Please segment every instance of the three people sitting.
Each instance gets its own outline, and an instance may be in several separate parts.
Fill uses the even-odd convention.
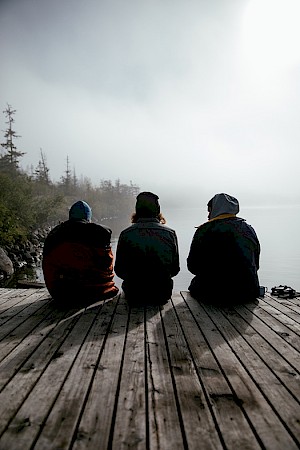
[[[254,229],[243,219],[237,216],[239,209],[239,203],[237,199],[225,193],[215,195],[208,203],[209,220],[198,228],[194,235],[187,260],[188,270],[195,275],[188,288],[192,296],[196,298],[225,304],[253,300],[259,296],[259,282],[257,272],[259,268],[260,245]],[[46,285],[52,297],[65,304],[71,304],[75,301],[95,301],[113,297],[118,293],[118,287],[114,284],[113,259],[111,244],[111,231],[108,227],[91,222],[92,210],[86,202],[78,201],[70,208],[69,219],[53,229],[47,237],[44,245],[42,266]],[[166,221],[161,213],[158,196],[150,192],[142,192],[137,196],[135,212],[132,216],[132,225],[121,232],[118,242],[114,269],[117,276],[123,280],[122,287],[128,302],[134,305],[145,304],[163,304],[172,296],[173,277],[177,275],[180,269],[177,237],[175,231],[165,225]]]

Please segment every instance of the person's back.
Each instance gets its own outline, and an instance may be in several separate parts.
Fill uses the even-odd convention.
[[[191,295],[197,298],[226,303],[256,298],[259,294],[259,284],[258,277],[260,246],[254,229],[243,219],[235,216],[239,210],[238,200],[226,194],[217,194],[208,204],[210,213],[208,222],[199,227],[195,233],[191,246],[187,262],[189,271],[195,275],[189,287]]]
[[[121,232],[118,243],[116,258],[115,271],[118,276],[124,280],[122,285],[126,298],[133,303],[160,303],[165,301],[171,297],[173,285],[172,277],[176,275],[179,271],[179,262],[177,238],[175,231],[162,224],[158,201],[158,197],[150,193],[141,193],[137,198],[136,213],[134,216],[134,223],[129,227]]]
[[[90,208],[85,202],[78,201],[70,208],[69,220],[55,227],[46,238],[43,251],[43,261],[42,265],[46,285],[52,297],[62,303],[67,304],[96,300],[112,297],[119,291],[113,280],[113,257],[110,243],[111,237],[111,230],[107,227],[90,222]]]

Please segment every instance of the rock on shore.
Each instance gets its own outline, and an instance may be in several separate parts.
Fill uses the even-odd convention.
[[[4,249],[0,247],[0,281],[11,277],[15,273],[25,266],[29,268],[38,266],[40,264],[42,256],[42,252],[44,241],[51,228],[47,226],[47,228],[36,230],[27,241],[12,248],[8,249]]]
[[[4,249],[0,247],[0,273],[2,273],[2,277],[9,277],[14,274],[14,269],[13,264],[11,260],[8,256]]]

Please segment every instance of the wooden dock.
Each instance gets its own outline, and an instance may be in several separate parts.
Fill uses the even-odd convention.
[[[273,298],[268,295],[256,302],[225,309],[200,304],[184,292],[173,295],[172,300],[162,307],[129,308],[124,298],[118,296],[111,300],[94,304],[85,309],[61,310],[56,308],[45,289],[0,289],[0,450],[64,450],[149,449],[153,450],[208,449],[252,449],[288,450],[300,448],[300,298],[290,300]]]

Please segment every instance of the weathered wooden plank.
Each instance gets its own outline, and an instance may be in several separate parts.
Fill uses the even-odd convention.
[[[131,308],[129,326],[127,332],[123,366],[117,405],[112,444],[112,448],[117,450],[127,448],[144,449],[146,444],[147,414],[148,414],[146,400],[146,369],[145,364],[146,360],[145,351],[145,332],[144,307],[138,308]]]
[[[285,306],[293,311],[297,313],[297,315],[300,315],[300,297],[296,297],[291,299],[278,297],[273,296],[273,297],[269,294],[267,294],[264,298],[264,300],[269,301],[276,304],[277,303],[278,303]]]
[[[30,347],[30,342],[24,343],[24,347],[21,348],[19,353],[14,354],[16,365],[20,364],[21,369],[18,372],[14,367],[14,359],[10,359],[5,366],[3,363],[0,369],[0,375],[5,379],[15,372],[15,377],[11,379],[1,394],[0,411],[0,435],[1,435],[24,401],[29,394],[47,366],[52,359],[61,356],[58,350],[60,346],[68,334],[79,318],[79,315],[68,320],[62,321],[60,324],[60,319],[46,330],[43,330],[46,336],[33,351]],[[27,355],[27,347],[29,347],[29,352],[30,356]],[[63,318],[63,312],[60,317]],[[39,332],[37,329],[37,337]]]
[[[108,333],[110,324],[117,304],[117,297],[115,300],[107,301],[104,305],[98,304],[91,305],[88,309],[94,311],[95,319],[90,330],[83,343],[65,382],[40,434],[35,444],[35,448],[43,450],[57,448],[69,448],[73,441],[77,432],[76,428],[89,393],[90,387],[96,371],[104,369],[99,365],[99,362]]]
[[[50,302],[48,297],[46,293],[41,292],[37,293],[32,293],[25,297],[17,304],[8,307],[0,312],[0,340],[13,330],[18,328],[18,327],[22,322],[27,320],[30,316]]]
[[[1,305],[9,300],[9,298],[13,297],[14,299],[16,296],[16,291],[15,289],[5,288],[0,288],[0,305]],[[25,292],[25,289],[20,289],[19,292],[20,290],[19,296],[20,294]]]
[[[298,448],[298,445],[287,430],[282,422],[272,408],[253,380],[256,376],[255,372],[250,376],[248,370],[245,369],[240,360],[230,346],[228,342],[233,342],[239,338],[240,334],[230,328],[227,338],[225,339],[210,316],[214,316],[214,312],[208,315],[207,311],[212,308],[201,305],[188,294],[184,294],[188,305],[192,311],[208,343],[212,349],[217,360],[232,389],[235,393],[235,397],[241,405],[249,422],[252,426],[257,438],[261,443],[262,447],[279,450],[285,448],[294,449]],[[278,385],[272,386],[268,385],[269,389],[273,389]]]
[[[274,352],[274,349],[270,346],[256,334],[253,335],[251,340],[252,346],[248,345],[250,338],[247,339],[246,333],[231,340],[230,337],[234,332],[233,328],[237,329],[244,328],[238,317],[231,315],[227,322],[223,322],[224,313],[215,308],[213,312],[215,323],[225,337],[230,340],[229,344],[238,357],[265,397],[272,405],[277,414],[289,429],[295,440],[297,440],[300,447],[300,429],[299,425],[300,405],[297,398],[300,394],[300,387],[299,382],[294,383],[294,376],[287,376],[287,372],[291,372],[291,368],[284,359]],[[288,391],[285,384],[290,386]],[[270,386],[275,387],[270,389]]]
[[[18,296],[25,293],[26,289],[22,289],[4,288],[0,288],[0,300],[4,299],[5,298]]]
[[[12,316],[2,323],[0,321],[0,361],[2,361],[12,350],[18,346],[20,342],[26,338],[30,334],[34,333],[35,328],[42,322],[46,320],[50,321],[53,316],[53,305],[46,300],[41,302],[40,300],[30,304],[27,308],[18,314]]]
[[[8,341],[7,348],[10,350],[0,363],[0,390],[2,390],[9,380],[20,370],[22,373],[33,367],[35,372],[40,363],[43,367],[43,360],[47,361],[47,355],[51,358],[53,349],[59,340],[56,336],[56,330],[52,331],[59,324],[58,335],[60,332],[60,328],[64,328],[59,322],[68,315],[66,312],[60,311],[54,309],[43,319],[32,317],[32,322],[34,326],[29,333],[26,327],[26,333],[23,339],[21,334],[16,336],[16,346],[14,341]],[[25,331],[20,325],[20,332]],[[29,317],[29,331],[31,326]],[[74,322],[79,319],[76,316]],[[6,349],[4,347],[3,355]],[[38,365],[35,360],[39,361]]]
[[[183,299],[180,300],[178,295],[173,295],[172,299],[189,347],[193,357],[205,396],[205,402],[211,411],[214,421],[208,416],[202,419],[202,425],[194,433],[199,442],[203,442],[203,432],[206,436],[207,448],[211,447],[216,449],[220,447],[220,440],[228,448],[261,448],[246,418],[239,402],[216,361],[212,350],[205,339],[202,332]]]
[[[36,383],[33,387],[17,413],[10,423],[8,427],[1,437],[1,445],[5,448],[13,448],[17,450],[31,447],[39,433],[40,428],[45,422],[53,405],[70,370],[78,353],[84,339],[95,318],[95,312],[88,310],[78,316],[75,326],[72,320],[70,320],[72,328],[56,351],[49,363]],[[16,375],[16,383],[18,377]]]
[[[32,309],[32,313],[48,302],[50,304],[51,300],[45,291],[43,292],[38,292],[32,293],[27,296],[22,296],[21,301],[17,304],[12,305],[9,301],[8,303],[7,301],[6,308],[0,311],[0,322],[1,326],[8,321],[17,317],[22,317],[22,316],[26,317],[30,316],[30,310],[28,311],[26,309],[30,307]],[[1,335],[3,334],[1,331]]]
[[[25,305],[28,303],[32,303],[36,297],[38,297],[46,294],[48,292],[47,291],[43,289],[39,290],[29,289],[31,290],[26,289],[22,290],[12,289],[10,294],[4,299],[3,300],[0,305],[0,313],[2,313],[18,305],[22,307],[23,303]]]
[[[279,311],[281,316],[284,315],[291,319],[295,322],[300,324],[300,315],[298,311],[294,311],[294,304],[286,299],[274,298],[268,297],[270,296],[265,296],[263,300],[263,303],[270,305],[270,306],[275,308]]]
[[[299,348],[299,323],[295,322],[293,318],[289,317],[270,304],[263,300],[259,302],[260,309],[254,312],[263,320],[270,325],[280,336],[296,348]]]
[[[247,331],[246,336],[258,333],[272,346],[281,357],[285,358],[289,365],[297,371],[300,372],[300,357],[299,359],[300,342],[299,337],[288,329],[284,331],[276,329],[278,322],[276,318],[272,320],[272,316],[265,312],[260,307],[256,309],[254,314],[245,307],[241,305],[238,310],[238,314],[251,325],[254,331],[253,332]],[[292,336],[291,342],[287,341],[287,337]],[[268,320],[264,320],[266,315]],[[261,310],[263,314],[259,314]],[[277,357],[275,359],[277,362]]]
[[[216,326],[220,331],[239,360],[241,364],[251,377],[258,387],[265,398],[270,404],[276,414],[286,426],[297,445],[300,445],[300,431],[299,422],[300,406],[296,399],[289,392],[283,384],[278,381],[278,379],[265,363],[264,358],[268,350],[264,350],[267,344],[265,341],[260,341],[261,348],[257,347],[257,351],[261,352],[263,356],[259,356],[248,344],[244,338],[236,333],[236,329],[228,320],[224,321],[224,314],[216,308],[213,308],[213,320]],[[269,354],[268,360],[271,365],[270,358]],[[206,305],[204,310],[208,311]]]
[[[46,290],[0,290],[0,357],[3,350],[0,369],[0,450],[53,450],[82,450],[131,448],[153,450],[233,449],[240,448],[254,450],[261,448],[276,450],[300,448],[300,387],[298,382],[300,371],[299,345],[300,321],[298,311],[299,299],[285,300],[273,300],[266,298],[256,303],[222,309],[202,304],[191,298],[188,293],[174,294],[171,302],[161,307],[130,309],[124,298],[115,299],[66,312],[57,310]]]
[[[36,313],[40,309],[47,305],[51,304],[51,308],[53,309],[53,302],[43,295],[39,297],[27,298],[25,303],[20,304],[13,306],[6,310],[0,313],[0,327],[1,325],[0,334],[0,340],[3,337],[9,328],[13,329],[14,324],[16,329],[21,322],[28,319],[32,315]]]
[[[198,449],[200,441],[203,449],[216,449],[221,448],[220,440],[215,428],[210,409],[207,404],[204,392],[198,377],[193,358],[187,344],[174,309],[170,302],[167,307],[162,312],[162,317],[168,348],[171,372],[173,379],[174,387],[178,399],[177,404],[178,412],[181,418],[184,441],[184,445],[190,449]]]
[[[168,359],[159,306],[146,309],[146,328],[147,350],[148,395],[149,413],[149,449],[179,449],[184,448],[181,430],[172,380]]]
[[[0,288],[0,299],[5,295],[12,291],[12,289],[6,288]]]
[[[115,412],[115,405],[117,398],[120,372],[123,361],[124,342],[126,335],[126,331],[128,324],[128,307],[124,299],[121,298],[110,326],[105,344],[89,393],[78,427],[76,438],[73,444],[72,450],[84,450],[105,449],[111,446],[110,438]]]

